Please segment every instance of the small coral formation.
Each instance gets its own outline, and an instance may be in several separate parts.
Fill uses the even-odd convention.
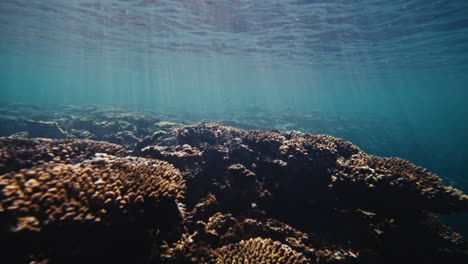
[[[354,263],[358,258],[359,252],[348,247],[331,247],[323,246],[322,238],[318,236],[311,236],[275,219],[260,217],[255,218],[235,217],[229,213],[224,214],[216,211],[216,206],[217,202],[215,197],[210,196],[201,203],[189,214],[185,221],[186,225],[190,231],[186,232],[179,241],[167,249],[168,254],[168,259],[173,260],[168,263],[214,263],[212,252],[224,246],[259,237],[270,238],[283,244],[303,255],[314,263]],[[208,211],[215,212],[212,216],[207,216]]]
[[[236,244],[232,244],[221,248],[214,253],[217,255],[215,263],[220,264],[249,263],[267,263],[290,264],[306,263],[306,259],[300,254],[296,252],[287,246],[275,241],[268,239],[256,238],[254,239],[244,240]]]
[[[461,191],[449,186],[445,186],[441,180],[434,174],[405,160],[398,158],[384,158],[361,154],[353,157],[345,161],[340,161],[338,170],[332,175],[332,188],[336,190],[347,200],[353,203],[360,203],[362,208],[371,208],[378,211],[389,197],[394,202],[386,205],[385,210],[389,210],[393,207],[398,206],[392,210],[425,210],[437,213],[447,213],[468,210],[468,196],[464,195]],[[360,190],[366,193],[366,199],[360,199],[355,195],[349,192],[351,190]],[[404,209],[400,207],[401,202],[405,204]]]
[[[169,209],[162,212],[167,219],[177,219],[179,214],[176,202],[184,197],[185,187],[183,178],[173,166],[165,162],[154,160],[121,158],[100,154],[94,159],[84,161],[75,165],[59,163],[48,164],[5,174],[0,177],[0,189],[2,196],[0,205],[3,210],[3,214],[12,215],[17,219],[12,231],[20,231],[24,229],[30,229],[39,231],[42,227],[58,222],[63,223],[71,221],[82,222],[93,222],[122,220],[117,216],[124,216],[131,217],[134,221],[142,215],[148,215],[164,202],[174,202],[173,206],[166,205]]]
[[[69,139],[61,140],[39,139],[27,139],[5,138],[0,138],[0,174],[12,171],[17,171],[23,168],[29,168],[35,165],[44,164],[52,162],[60,162],[69,164],[73,164],[93,157],[95,153],[106,153],[110,155],[123,156],[128,152],[121,146],[105,142],[100,142],[88,140],[75,140]]]
[[[3,138],[1,142],[2,146],[2,160],[6,165],[4,174],[0,175],[0,221],[1,239],[7,247],[8,254],[4,254],[5,263],[19,263],[48,259],[53,263],[70,263],[70,257],[80,252],[75,258],[77,263],[93,261],[97,259],[118,261],[135,258],[137,255],[144,259],[150,258],[151,246],[163,238],[167,240],[176,239],[178,230],[183,219],[183,205],[180,201],[184,198],[185,182],[180,172],[167,162],[151,159],[112,156],[101,152],[107,152],[122,156],[127,152],[122,147],[109,143],[80,140],[13,139]],[[149,236],[149,231],[156,229],[158,236]],[[166,232],[162,234],[157,229],[162,229]],[[102,244],[108,245],[101,249]]]

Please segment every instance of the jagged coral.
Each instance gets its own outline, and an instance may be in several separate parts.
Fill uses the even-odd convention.
[[[215,263],[219,264],[250,263],[266,263],[289,264],[306,263],[306,259],[300,254],[293,250],[289,247],[279,242],[269,239],[257,238],[242,241],[238,243],[229,245],[216,250],[215,255]]]
[[[64,140],[37,139],[0,138],[0,175],[13,170],[17,171],[23,168],[29,168],[35,165],[53,162],[72,163],[76,163],[92,157],[96,153],[105,153],[116,156],[122,156],[126,154],[126,150],[122,147],[115,144],[104,142],[100,142],[89,140],[76,140],[72,139]]]
[[[275,153],[279,152],[279,149],[282,144],[282,142],[286,140],[284,136],[278,133],[273,133],[269,131],[253,130],[248,132],[244,135],[243,139],[246,143],[254,149],[260,152],[267,153]]]
[[[396,256],[411,254],[416,259],[431,259],[439,254],[438,247],[445,247],[455,251],[463,249],[456,233],[437,229],[436,221],[430,221],[426,228],[417,228],[429,220],[422,212],[448,213],[468,209],[467,196],[456,189],[445,185],[436,175],[399,158],[381,158],[366,154],[356,146],[345,140],[326,135],[314,135],[297,132],[261,131],[246,131],[211,123],[178,128],[173,134],[167,134],[153,142],[151,147],[144,149],[141,154],[169,161],[185,172],[188,186],[187,203],[190,213],[188,217],[189,233],[199,232],[197,238],[211,248],[256,236],[273,238],[303,253],[310,259],[325,263],[348,263],[353,261],[384,262],[389,255]],[[261,229],[256,223],[265,223],[264,217],[277,219],[306,233],[309,240],[298,240],[301,236],[286,236]],[[220,215],[215,212],[230,213],[238,223],[225,227],[228,218],[208,217]],[[177,153],[183,149],[195,149],[198,159],[189,159]],[[216,197],[216,202],[206,203],[213,199],[203,200],[208,196]],[[150,149],[164,149],[155,155]],[[416,243],[418,237],[428,238]],[[442,231],[434,232],[429,226]]]
[[[256,219],[239,217],[237,218],[230,214],[224,214],[217,212],[205,221],[197,220],[196,227],[196,231],[192,233],[187,233],[172,247],[167,250],[167,258],[176,263],[214,263],[205,261],[210,258],[207,254],[222,245],[228,245],[242,240],[246,241],[257,237],[269,238],[274,240],[289,247],[309,260],[317,260],[312,263],[355,263],[359,256],[359,250],[336,246],[330,247],[323,247],[319,237],[310,237],[306,234],[280,221],[273,219]],[[250,263],[259,263],[254,259],[249,259]]]
[[[288,193],[310,203],[326,200],[332,203],[338,198],[353,200],[353,207],[366,208],[369,204],[369,194],[380,197],[375,201],[406,200],[405,204],[415,210],[427,210],[438,213],[446,213],[468,209],[468,198],[458,190],[445,185],[436,175],[399,158],[381,158],[366,154],[350,142],[327,135],[313,135],[296,132],[258,131],[247,131],[212,123],[204,123],[199,125],[182,127],[174,132],[175,139],[164,141],[176,142],[175,146],[164,146],[164,152],[159,151],[155,158],[167,160],[188,171],[191,176],[213,174],[210,178],[218,180],[219,184],[205,186],[213,189],[205,191],[215,193],[219,198],[224,195],[216,190],[216,186],[224,186],[229,177],[222,179],[220,175],[229,175],[229,166],[239,164],[256,175],[261,187],[258,193]],[[205,159],[202,166],[200,160],[188,159],[183,155],[175,155],[182,149],[197,149],[197,157]],[[154,156],[150,149],[161,148],[159,145],[143,150],[143,155]]]
[[[323,156],[328,156],[336,158],[340,157],[347,158],[353,154],[362,153],[362,152],[358,147],[347,141],[340,138],[336,138],[328,135],[312,135],[293,131],[291,132],[286,132],[286,136],[289,140],[284,141],[282,145],[282,155],[292,155],[300,157],[303,156],[311,158],[315,158]]]
[[[199,125],[190,126],[186,126],[175,130],[174,134],[182,144],[198,145],[203,144],[221,144],[226,141],[235,138],[243,136],[245,133],[245,131],[237,128],[225,126],[215,123],[203,123]]]
[[[52,163],[5,174],[0,177],[0,183],[1,197],[0,204],[4,214],[13,215],[16,223],[7,223],[13,225],[13,231],[28,229],[39,230],[43,227],[52,223],[72,221],[79,222],[110,222],[121,216],[131,216],[131,218],[150,214],[152,210],[164,203],[172,203],[172,207],[160,213],[166,218],[177,218],[179,213],[176,202],[183,197],[185,190],[185,183],[183,178],[173,166],[165,162],[156,160],[148,160],[141,158],[120,158],[104,154],[100,154],[92,160],[87,160],[75,165],[59,163]]]
[[[355,203],[360,203],[364,207],[372,207],[376,209],[382,209],[382,204],[386,201],[394,201],[394,203],[387,203],[385,210],[426,210],[437,213],[448,213],[456,211],[468,210],[468,196],[463,194],[461,191],[453,187],[444,185],[440,178],[425,169],[400,158],[383,158],[370,155],[361,154],[352,156],[351,159],[339,161],[339,166],[332,176],[332,188],[336,191],[338,195]],[[367,195],[359,197],[354,194],[356,190],[360,190]],[[404,203],[404,207],[401,207],[399,202]]]

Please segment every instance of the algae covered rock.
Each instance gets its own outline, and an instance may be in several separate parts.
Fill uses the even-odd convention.
[[[62,139],[67,138],[67,133],[61,128],[57,122],[49,121],[36,121],[30,120],[26,122],[27,127],[27,131],[29,132],[30,137],[37,138],[35,137],[47,138],[58,139]]]
[[[9,136],[16,133],[26,131],[27,129],[26,122],[23,118],[6,116],[0,115],[0,136]]]

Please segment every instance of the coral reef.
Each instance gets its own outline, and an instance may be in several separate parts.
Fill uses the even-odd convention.
[[[27,105],[15,105],[14,109],[0,108],[0,134],[15,136],[0,139],[0,243],[7,246],[3,248],[2,263],[167,263],[316,263],[320,264],[423,263],[464,263],[468,262],[467,245],[461,235],[440,221],[438,215],[468,211],[468,196],[445,183],[436,175],[401,158],[383,158],[367,154],[355,145],[345,140],[326,135],[314,135],[295,131],[265,130],[245,130],[216,123],[187,124],[198,120],[196,115],[177,115],[169,113],[142,113],[113,108],[61,106],[64,110],[35,108]],[[338,121],[313,114],[299,117],[286,113],[274,115],[251,114],[250,119],[238,116],[227,122],[243,128],[256,129],[272,126],[276,128],[320,132],[320,128],[342,133],[367,133],[364,128],[349,126],[349,130],[339,128]],[[51,137],[68,139],[27,138],[29,137]]]

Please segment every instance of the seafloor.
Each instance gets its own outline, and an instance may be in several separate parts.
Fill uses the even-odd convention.
[[[374,148],[390,148],[395,137],[375,136],[376,121],[371,118],[357,127],[352,119],[317,113],[294,115],[287,112],[263,114],[254,108],[242,113],[223,113],[210,119],[222,122],[203,122],[202,117],[191,114],[151,111],[137,112],[122,108],[107,108],[95,106],[46,106],[0,103],[0,222],[1,263],[468,263],[466,241],[451,228],[439,221],[438,215],[468,211],[468,196],[443,182],[438,176],[401,158],[383,158],[367,154],[358,147],[374,153]],[[324,132],[346,138],[366,139],[356,145],[340,138],[320,134]],[[398,135],[400,126],[387,126],[386,134]]]

